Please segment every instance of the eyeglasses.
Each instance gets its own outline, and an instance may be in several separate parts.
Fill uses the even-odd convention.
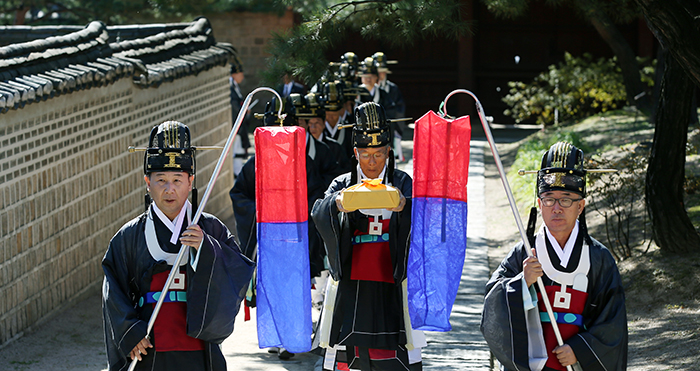
[[[359,153],[359,158],[363,160],[369,160],[371,156],[372,157],[377,161],[379,161],[383,160],[388,156],[388,152],[379,151],[381,152],[376,152],[370,155],[368,152]]]
[[[541,200],[543,205],[547,207],[552,207],[557,201],[561,207],[564,208],[568,208],[572,206],[573,202],[581,201],[583,199],[581,198],[576,199],[568,198],[561,198],[545,197],[539,199]]]

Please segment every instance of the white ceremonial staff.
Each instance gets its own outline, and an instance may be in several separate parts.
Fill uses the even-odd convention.
[[[516,203],[508,181],[489,126],[486,120],[483,108],[477,97],[470,91],[463,89],[457,89],[448,94],[443,103],[445,117],[447,114],[447,101],[453,95],[459,93],[464,93],[470,95],[475,101],[478,114],[484,130],[500,176],[514,217],[517,225],[528,256],[532,256],[531,247],[528,240],[525,229],[520,218]],[[559,346],[564,345],[558,326],[541,277],[537,277],[537,283],[542,297]],[[573,371],[572,366],[567,366],[567,371]]]
[[[273,89],[265,87],[259,87],[252,91],[245,99],[235,123],[231,131],[211,177],[201,201],[193,219],[191,224],[197,224],[220,172],[224,162],[227,158],[233,143],[234,138],[240,127],[253,95],[260,91],[268,91],[274,94],[281,103],[282,101],[278,93]],[[154,325],[156,318],[167,295],[169,289],[176,275],[179,271],[180,264],[184,256],[188,246],[182,245],[175,261],[159,297],[148,323],[147,332],[148,337]],[[138,361],[138,358],[134,358],[131,363],[128,370],[133,371]],[[282,118],[282,104],[277,114]]]

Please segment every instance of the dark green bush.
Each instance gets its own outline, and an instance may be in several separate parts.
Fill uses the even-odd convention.
[[[574,57],[566,52],[564,62],[549,66],[549,70],[540,74],[529,84],[517,81],[509,83],[509,94],[502,99],[510,108],[503,112],[507,115],[513,117],[517,123],[534,118],[538,124],[549,125],[574,119],[581,119],[598,113],[623,107],[626,103],[626,94],[620,69],[614,57],[610,59],[601,58],[594,62],[591,54],[585,54],[581,57]],[[643,67],[640,79],[649,86],[653,85],[653,66]]]

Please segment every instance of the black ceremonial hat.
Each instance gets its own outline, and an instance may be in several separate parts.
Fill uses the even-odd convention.
[[[360,68],[361,74],[364,75],[372,74],[373,75],[378,75],[378,68],[377,64],[373,58],[372,57],[368,57],[361,63]]]
[[[323,105],[319,94],[311,92],[304,96],[294,97],[293,99],[295,107],[297,111],[297,116],[301,118],[308,118],[317,117],[321,118],[325,120],[325,110]]]
[[[384,53],[382,52],[376,52],[372,57],[377,66],[378,73],[379,72],[384,72],[391,73],[391,72],[388,67],[388,62],[386,57]]]
[[[324,84],[323,91],[324,101],[326,110],[331,111],[337,111],[342,109],[344,104],[345,100],[343,89],[343,83],[340,81],[332,81]]]
[[[282,99],[283,104],[282,108],[282,112],[285,116],[283,121],[281,123],[284,126],[292,126],[297,125],[298,109],[294,99],[296,97],[300,95],[297,93],[293,93]],[[255,114],[256,119],[261,117],[265,126],[280,126],[280,118],[277,116],[279,108],[279,102],[276,97],[273,97],[271,101],[267,102],[264,114]]]
[[[553,145],[544,154],[542,158],[541,168],[537,174],[537,189],[538,195],[546,192],[559,190],[564,191],[573,192],[585,197],[586,193],[585,188],[585,179],[586,171],[583,166],[583,151],[579,149],[567,142],[558,142]]]
[[[234,54],[230,59],[230,74],[238,73],[240,72],[244,72],[243,70],[243,66],[236,54]]]
[[[144,173],[147,174],[154,172],[165,171],[183,171],[193,175],[195,174],[195,150],[191,146],[191,137],[189,128],[181,122],[173,121],[166,121],[154,127],[151,131],[149,138],[148,148],[146,150],[144,162]]]
[[[358,148],[381,147],[391,144],[391,133],[390,126],[383,107],[375,102],[367,102],[357,107],[354,112],[355,116],[355,124],[353,127],[354,146]]]

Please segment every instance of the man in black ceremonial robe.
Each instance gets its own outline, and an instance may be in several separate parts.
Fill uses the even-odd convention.
[[[103,284],[103,317],[109,370],[127,370],[133,358],[139,359],[135,370],[193,370],[226,371],[226,363],[219,344],[232,333],[234,321],[252,274],[253,263],[242,255],[233,237],[225,225],[213,215],[203,213],[197,224],[191,224],[194,209],[188,200],[195,172],[194,149],[190,145],[189,128],[180,122],[168,121],[152,128],[144,162],[145,181],[152,201],[145,212],[124,225],[113,237],[102,262],[105,277]],[[151,332],[147,333],[148,321],[182,245],[187,251],[160,310]]]
[[[412,181],[410,176],[394,167],[389,123],[381,106],[372,101],[355,108],[354,145],[353,170],[334,179],[323,199],[316,202],[311,215],[325,243],[332,278],[329,282],[324,309],[317,334],[326,350],[324,369],[345,368],[369,370],[421,370],[420,345],[414,340],[419,334],[411,329],[409,320],[404,316],[406,265],[411,227],[411,207]],[[397,188],[401,194],[399,205],[392,209],[364,209],[353,211],[346,210],[340,201],[341,192],[348,187],[361,183],[362,179],[381,179],[382,183]]]
[[[495,271],[487,285],[481,323],[481,330],[492,352],[500,361],[503,370],[565,370],[568,365],[574,370],[599,371],[626,370],[628,338],[624,293],[618,269],[610,252],[601,243],[589,236],[585,221],[585,171],[583,167],[583,152],[568,143],[560,142],[553,145],[543,156],[541,168],[537,175],[537,195],[544,225],[534,234],[536,213],[532,212],[527,235],[535,256],[529,257],[522,242],[518,243]],[[535,288],[538,276],[542,278],[564,344],[559,346],[541,295]]]

